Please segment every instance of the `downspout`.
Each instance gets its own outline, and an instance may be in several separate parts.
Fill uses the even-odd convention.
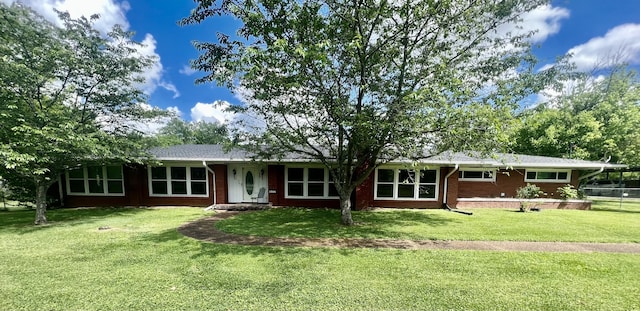
[[[447,203],[448,191],[448,178],[454,174],[459,168],[459,164],[455,164],[455,165],[454,169],[445,176],[444,187],[444,189],[443,208],[449,211],[450,211],[467,215],[473,215],[473,213],[467,211],[459,210],[456,208],[453,209],[449,207]]]
[[[215,171],[210,168],[207,164],[206,161],[202,161],[203,166],[212,174],[213,178],[213,204],[214,206],[217,204],[217,200],[216,181],[216,176]]]
[[[604,166],[601,166],[599,170],[595,172],[590,173],[584,176],[579,177],[578,179],[579,181],[587,179],[603,172],[604,170]]]
[[[455,164],[455,165],[454,169],[445,176],[444,187],[444,194],[443,203],[446,207],[447,204],[448,190],[448,178],[456,172],[459,168],[459,164]]]

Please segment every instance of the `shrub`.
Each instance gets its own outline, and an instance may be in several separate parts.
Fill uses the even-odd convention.
[[[534,184],[526,184],[528,185],[519,188],[516,192],[516,197],[524,200],[520,202],[520,211],[524,212],[528,212],[535,203],[531,202],[523,201],[525,200],[538,198],[543,192],[541,191],[539,187]]]
[[[521,187],[517,189],[516,196],[517,198],[526,199],[532,199],[537,198],[543,193],[537,185],[528,183],[526,186]]]
[[[582,198],[580,192],[572,185],[568,184],[561,187],[558,187],[557,190],[561,198],[565,200],[570,199],[575,199]]]

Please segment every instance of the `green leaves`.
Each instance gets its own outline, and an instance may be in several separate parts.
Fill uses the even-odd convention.
[[[400,158],[414,158],[430,152],[477,149],[492,151],[504,147],[512,108],[518,101],[542,88],[548,79],[536,79],[527,34],[496,34],[499,26],[516,21],[521,14],[548,2],[544,0],[418,1],[339,1],[327,0],[293,1],[264,1],[198,1],[198,6],[181,24],[196,23],[219,14],[233,17],[242,23],[235,33],[219,35],[216,42],[196,44],[201,53],[194,67],[209,74],[199,82],[210,81],[233,86],[238,93],[246,94],[247,117],[261,121],[257,127],[239,123],[237,136],[245,139],[249,146],[261,146],[257,151],[265,158],[274,158],[292,151],[322,161],[331,171],[343,199],[380,164]]]
[[[153,63],[153,59],[140,56],[136,49],[141,45],[131,39],[132,34],[116,27],[105,37],[92,27],[96,17],[73,19],[66,13],[59,14],[64,27],[59,28],[29,9],[18,3],[8,6],[0,2],[0,56],[0,99],[3,103],[0,107],[0,175],[13,177],[10,183],[20,179],[33,180],[41,190],[44,185],[44,191],[69,166],[84,162],[100,161],[136,161],[144,153],[142,140],[135,139],[135,131],[130,124],[164,115],[164,113],[153,109],[143,109],[141,103],[147,98],[136,86],[142,72]],[[38,198],[38,209],[44,208],[44,198]]]
[[[514,150],[524,153],[593,160],[609,160],[613,162],[634,165],[640,164],[640,155],[637,151],[640,147],[640,133],[637,129],[637,124],[640,124],[640,84],[635,72],[624,67],[617,67],[606,77],[599,81],[583,75],[582,80],[574,81],[575,91],[560,97],[550,106],[543,106],[523,114],[522,123],[514,139]]]

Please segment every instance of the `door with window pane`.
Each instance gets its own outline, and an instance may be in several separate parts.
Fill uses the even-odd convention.
[[[255,202],[262,203],[267,202],[267,196],[266,192],[267,182],[267,172],[265,168],[261,166],[257,166],[253,167],[244,167],[242,171],[241,181],[243,190],[243,202]],[[259,198],[260,191],[263,187],[264,197]]]

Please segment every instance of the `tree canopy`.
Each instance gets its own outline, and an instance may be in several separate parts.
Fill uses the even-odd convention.
[[[230,142],[229,135],[227,128],[224,124],[212,123],[203,121],[193,122],[187,122],[179,118],[172,118],[165,126],[161,128],[158,134],[153,138],[156,140],[156,144],[162,146],[167,146],[183,144],[225,144]]]
[[[164,113],[142,104],[146,98],[138,87],[143,81],[141,73],[156,60],[138,54],[139,43],[132,40],[132,34],[116,26],[105,37],[92,27],[97,17],[73,19],[66,13],[59,14],[64,27],[58,27],[31,10],[18,3],[8,6],[0,2],[0,103],[0,174],[11,183],[12,179],[17,184],[28,183],[36,191],[36,224],[46,223],[46,191],[68,167],[87,162],[118,161],[126,162],[138,159],[142,151],[134,125]]]
[[[640,132],[637,127],[640,123],[640,81],[635,71],[623,66],[616,66],[609,69],[607,73],[594,76],[589,72],[572,81],[572,88],[548,103],[544,103],[535,109],[523,112],[522,122],[514,137],[514,151],[523,153],[591,160],[608,161],[636,166],[640,165]]]
[[[201,0],[192,14],[180,22],[185,25],[220,16],[232,16],[242,23],[235,33],[218,33],[216,42],[199,42],[194,45],[202,54],[192,63],[195,68],[209,73],[196,82],[213,82],[230,87],[245,97],[245,106],[235,108],[245,116],[234,127],[241,130],[239,136],[255,146],[261,158],[274,158],[289,152],[304,154],[320,161],[328,168],[340,197],[343,224],[352,225],[350,195],[380,164],[400,158],[414,159],[448,150],[477,150],[491,152],[506,145],[512,110],[519,100],[539,90],[548,82],[554,69],[534,74],[535,58],[531,55],[529,38],[532,33],[516,27],[521,15],[547,2],[543,0],[481,0],[443,1],[424,0],[400,1],[371,0],[349,1],[317,0],[303,1],[235,0],[215,1]]]

